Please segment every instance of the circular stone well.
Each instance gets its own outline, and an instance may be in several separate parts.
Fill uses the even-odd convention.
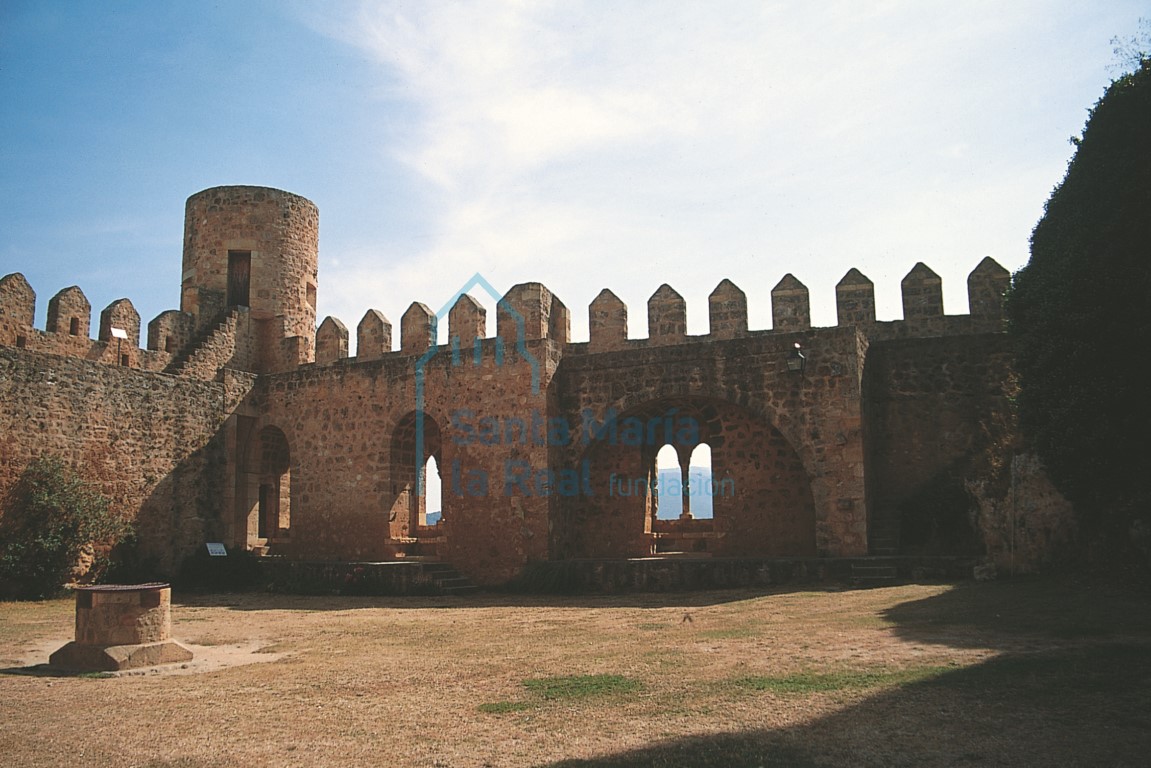
[[[111,671],[192,660],[192,653],[179,644],[170,640],[171,624],[171,589],[167,583],[150,583],[135,585],[101,585],[76,588],[75,639],[51,655],[50,666],[77,671]]]

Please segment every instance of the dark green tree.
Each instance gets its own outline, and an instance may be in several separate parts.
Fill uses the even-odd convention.
[[[1088,544],[1107,545],[1108,554],[1136,543],[1146,559],[1151,535],[1151,385],[1148,374],[1151,351],[1151,62],[1144,55],[1134,71],[1114,80],[1092,110],[1063,181],[1053,192],[1032,235],[1030,262],[1015,275],[1008,299],[1009,329],[1014,336],[1020,380],[1019,413],[1022,429],[1047,466],[1056,485],[1075,504]]]
[[[112,511],[106,498],[89,487],[59,460],[41,458],[31,462],[5,500],[0,526],[0,586],[19,599],[38,599],[58,594],[71,575],[86,547],[109,548],[132,533],[132,525]]]

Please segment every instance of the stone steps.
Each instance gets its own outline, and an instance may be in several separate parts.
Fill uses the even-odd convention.
[[[871,520],[869,528],[869,554],[880,556],[893,556],[899,554],[900,542],[900,521],[897,513],[891,510],[881,511]]]
[[[423,565],[424,572],[428,573],[433,583],[446,595],[469,595],[479,592],[479,587],[472,583],[469,579],[447,563],[440,563],[428,562]]]
[[[895,564],[883,563],[867,564],[853,563],[851,567],[851,580],[853,585],[861,587],[868,587],[891,586],[897,583],[897,570]]]
[[[226,329],[238,313],[235,308],[229,308],[218,316],[216,322],[212,323],[209,328],[190,343],[173,358],[164,369],[164,373],[175,375],[180,375],[197,354],[203,349],[220,333]]]
[[[307,585],[311,594],[339,594],[348,587],[348,574],[354,574],[355,594],[404,595],[470,595],[480,591],[479,587],[448,563],[424,558],[403,559],[372,562],[341,562],[288,560],[273,555],[258,558],[266,584],[291,592],[291,585]]]

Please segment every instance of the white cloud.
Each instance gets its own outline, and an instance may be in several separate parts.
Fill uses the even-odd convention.
[[[501,288],[532,279],[545,282],[569,304],[577,339],[586,333],[586,304],[606,286],[630,304],[632,336],[645,335],[645,299],[666,281],[688,298],[690,331],[706,332],[706,294],[725,276],[749,293],[753,328],[770,326],[769,290],[786,271],[794,273],[811,288],[816,324],[834,324],[833,285],[850,266],[858,266],[877,283],[881,317],[898,317],[898,279],[920,259],[944,276],[949,311],[964,310],[964,276],[987,254],[1016,269],[1026,257],[1026,237],[1066,159],[1068,130],[1033,95],[1054,93],[1075,78],[1099,92],[1106,73],[1078,72],[1096,63],[1076,41],[1085,15],[1068,2],[927,4],[915,2],[812,4],[749,2],[489,2],[365,2],[354,17],[331,32],[359,47],[380,64],[393,95],[412,105],[417,116],[391,151],[428,187],[433,228],[420,253],[390,254],[347,245],[324,282],[333,306],[370,306],[384,296],[393,323],[414,298],[433,304],[478,270]],[[1057,138],[1039,147],[1030,138],[1048,130]],[[1087,105],[1078,92],[1068,98],[1081,109]]]

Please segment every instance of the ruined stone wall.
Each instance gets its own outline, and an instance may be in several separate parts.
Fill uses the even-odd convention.
[[[219,428],[251,382],[234,381],[224,384],[189,380],[135,369],[100,364],[73,357],[46,355],[0,346],[0,498],[14,484],[29,461],[38,456],[52,456],[64,461],[111,499],[117,512],[136,519],[143,554],[154,557],[162,570],[171,574],[181,557],[221,534],[222,487],[226,458]]]
[[[1053,485],[1041,461],[1033,453],[1005,455],[1006,466],[1002,468],[997,478],[979,477],[967,481],[966,488],[976,509],[974,519],[985,545],[987,559],[994,564],[1000,573],[1011,574],[1030,573],[1064,562],[1072,556],[1078,531],[1077,522],[1072,506]]]

